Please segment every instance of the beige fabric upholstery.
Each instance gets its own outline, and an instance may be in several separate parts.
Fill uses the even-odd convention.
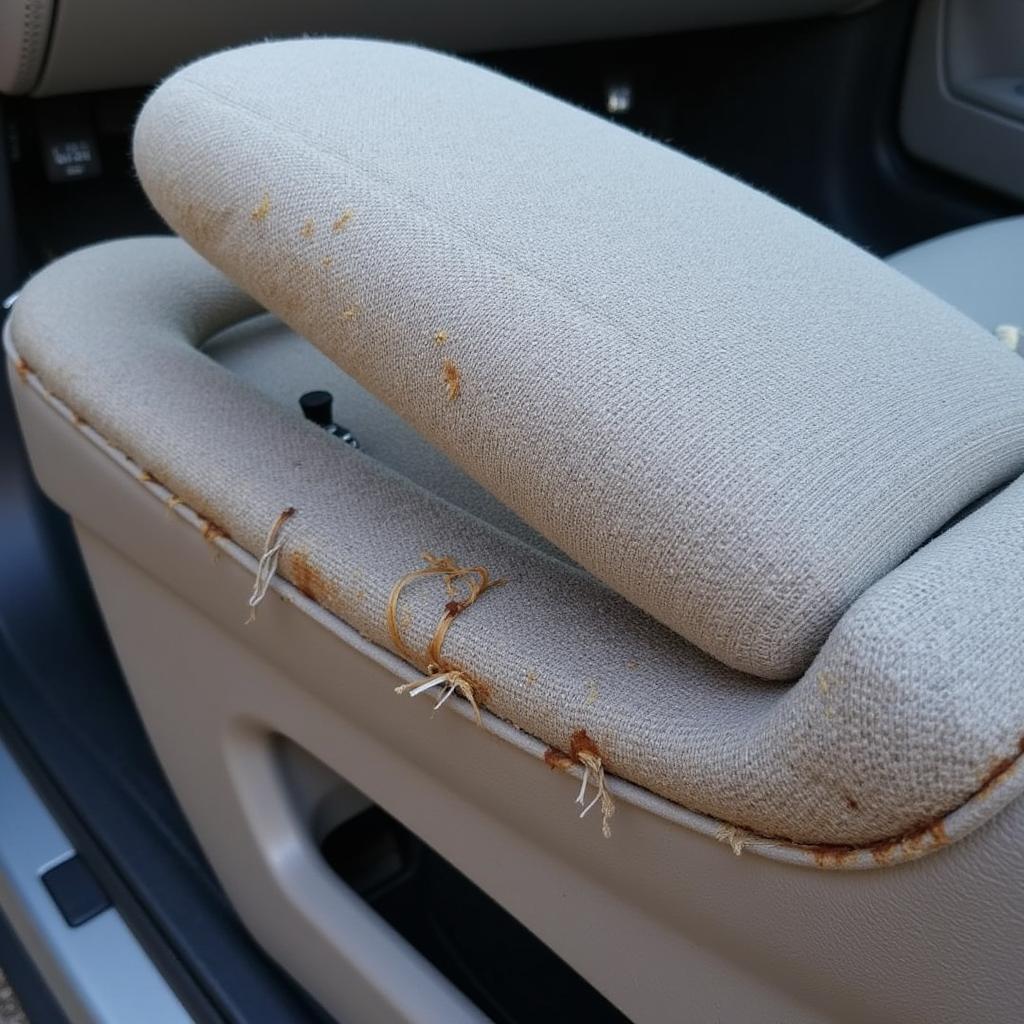
[[[1017,598],[1024,569],[1024,483],[1018,483],[929,544],[868,591],[848,611],[803,679],[792,685],[767,684],[716,663],[581,571],[538,551],[444,501],[312,426],[197,350],[210,336],[254,312],[253,303],[177,239],[143,239],[108,243],[57,261],[26,286],[15,309],[10,335],[26,366],[82,419],[256,556],[272,521],[286,505],[299,508],[282,533],[282,575],[377,644],[389,645],[383,614],[392,585],[429,550],[488,568],[506,580],[455,621],[444,651],[489,687],[488,710],[553,747],[567,749],[575,729],[586,729],[613,773],[691,810],[759,833],[807,843],[866,844],[914,832],[962,804],[1015,757],[1024,727],[1024,692],[1018,683],[1024,648]],[[427,581],[408,589],[400,607],[407,635],[419,647],[426,643],[448,598],[439,583]],[[971,828],[995,808],[982,793],[971,805]],[[951,839],[939,829],[928,842]]]
[[[267,313],[247,320],[218,333],[203,345],[202,351],[295,415],[299,396],[308,390],[325,389],[333,393],[335,419],[354,433],[364,454],[383,463],[424,488],[445,496],[450,502],[543,551],[564,559],[563,555],[480,486],[465,475],[386,406],[363,389],[317,349]]]
[[[1024,368],[977,326],[862,251],[784,206],[684,156],[474,66],[413,48],[358,41],[304,39],[217,54],[177,72],[151,97],[139,121],[134,154],[142,183],[168,224],[218,267],[321,349],[534,528],[629,600],[724,663],[767,678],[790,678],[806,668],[839,617],[866,587],[897,565],[963,506],[1024,468]]]

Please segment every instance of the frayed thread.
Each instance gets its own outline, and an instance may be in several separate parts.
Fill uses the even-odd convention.
[[[582,809],[579,815],[580,819],[584,818],[594,806],[600,802],[602,814],[602,833],[605,838],[611,838],[610,818],[615,814],[615,806],[606,786],[604,769],[600,758],[585,753],[580,755],[580,760],[584,767],[584,772],[576,802]],[[586,803],[586,795],[588,784],[592,777],[596,793],[590,801]]]
[[[738,857],[742,855],[743,851],[751,842],[750,834],[735,826],[723,824],[719,826],[715,833],[716,840],[730,846],[734,854]]]
[[[575,802],[582,808],[579,817],[584,818],[596,805],[600,804],[602,815],[602,834],[606,839],[611,837],[610,819],[615,815],[615,804],[606,784],[605,769],[603,760],[596,746],[585,731],[581,728],[573,734],[571,741],[571,758],[584,768],[580,789]],[[594,785],[595,795],[587,802],[587,791],[590,784]]]
[[[248,601],[250,612],[246,621],[247,625],[255,621],[258,607],[264,599],[272,580],[276,574],[283,542],[278,538],[284,525],[298,510],[290,506],[280,512],[269,529],[262,554],[257,565],[253,589]]]
[[[434,705],[434,712],[440,709],[453,693],[458,692],[471,705],[477,725],[483,724],[473,681],[459,670],[451,670],[431,676],[426,682],[404,684],[395,688],[395,693],[400,694],[408,692],[411,697],[415,697],[435,687],[443,687],[440,697]]]
[[[404,684],[395,688],[395,693],[406,693],[414,697],[440,686],[441,694],[434,708],[435,712],[457,691],[472,707],[477,724],[482,724],[479,704],[486,697],[486,687],[463,670],[451,665],[442,655],[442,646],[453,621],[487,591],[504,584],[505,580],[493,580],[484,566],[460,567],[448,556],[439,558],[425,551],[422,556],[427,566],[407,573],[392,588],[386,611],[387,628],[396,653],[406,661],[423,671],[429,678],[425,681]],[[406,587],[416,581],[431,576],[442,576],[449,599],[439,622],[424,652],[419,654],[410,649],[404,638],[399,624],[398,607],[399,598]],[[464,593],[460,596],[459,584],[464,586]]]

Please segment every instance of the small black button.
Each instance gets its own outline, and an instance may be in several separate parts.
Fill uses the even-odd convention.
[[[79,927],[112,905],[109,899],[84,861],[76,854],[43,874],[42,881],[69,926]]]
[[[330,392],[323,390],[315,390],[303,394],[299,400],[303,413],[308,420],[324,428],[328,428],[333,424],[332,413],[332,396]]]

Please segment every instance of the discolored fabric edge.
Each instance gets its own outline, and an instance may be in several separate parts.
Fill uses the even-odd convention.
[[[933,853],[977,830],[1024,791],[1024,774],[1020,770],[1024,744],[1023,736],[1016,756],[997,760],[979,788],[954,810],[910,832],[861,845],[807,844],[762,834],[681,806],[625,779],[610,774],[607,785],[615,798],[720,842],[737,856],[750,853],[781,862],[827,870],[865,870],[905,863]],[[3,339],[13,384],[28,386],[62,418],[175,515],[197,530],[208,541],[250,572],[256,571],[257,560],[216,524],[193,509],[86,422],[62,400],[51,392],[14,347],[9,318],[3,328]],[[400,658],[376,644],[280,576],[274,576],[269,588],[341,640],[404,681],[421,681],[423,676]],[[487,731],[528,754],[549,769],[562,771],[579,779],[584,770],[564,754],[483,708],[480,723]],[[467,703],[452,701],[448,708],[471,721],[475,715]]]

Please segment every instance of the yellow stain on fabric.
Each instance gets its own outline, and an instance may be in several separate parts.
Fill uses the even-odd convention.
[[[354,211],[351,209],[346,209],[332,222],[331,231],[336,234],[342,231],[350,223],[354,216]]]
[[[455,363],[449,359],[445,359],[442,369],[442,378],[447,390],[449,401],[453,401],[458,398],[461,392],[461,374]]]
[[[264,221],[270,212],[271,204],[269,193],[264,192],[258,204],[251,213],[251,219],[255,224]]]
[[[822,697],[823,704],[826,717],[831,718],[834,713],[831,691],[834,683],[835,682],[830,674],[823,672],[818,677],[817,681],[819,691]]]

